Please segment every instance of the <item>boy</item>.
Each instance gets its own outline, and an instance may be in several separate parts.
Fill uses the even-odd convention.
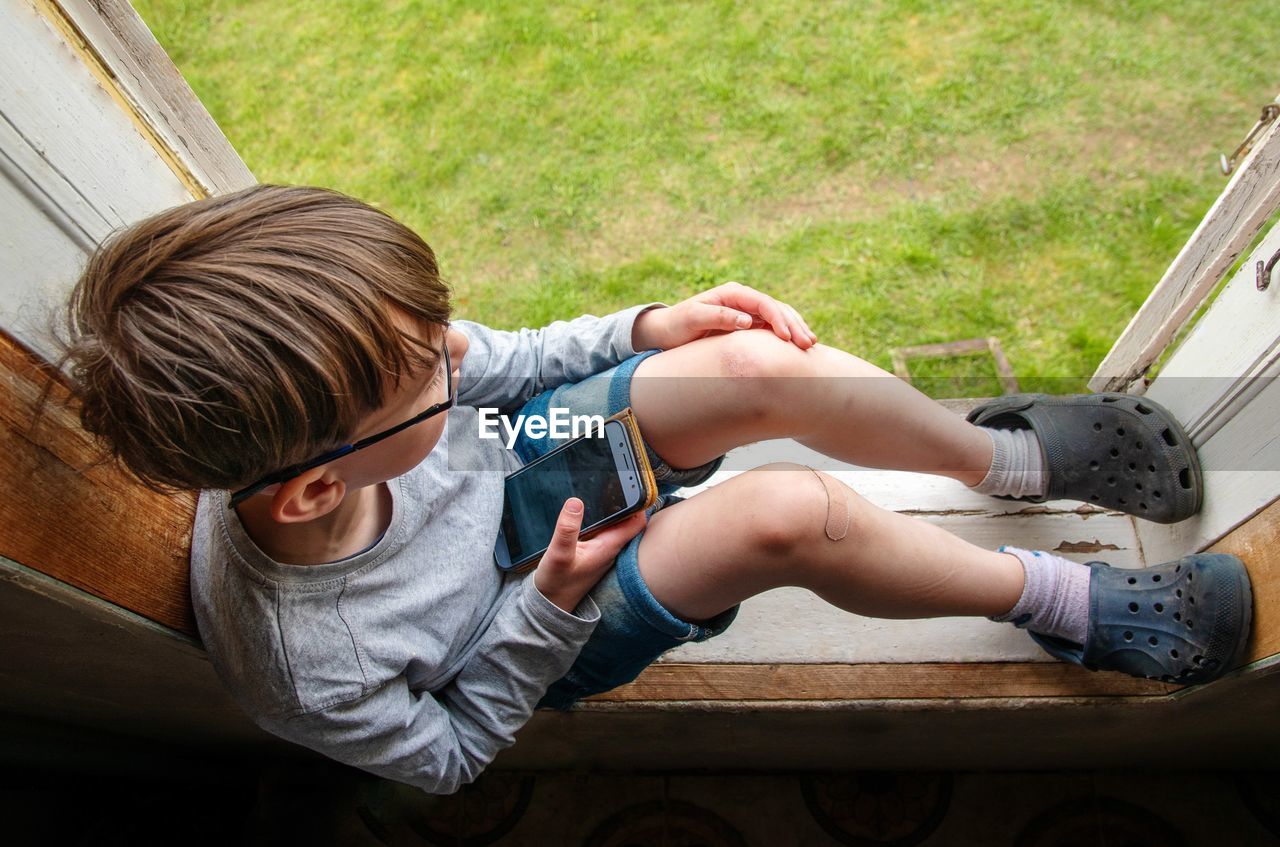
[[[511,334],[451,319],[448,294],[428,245],[390,217],[343,195],[317,189],[261,186],[167,211],[117,234],[93,256],[71,299],[68,353],[85,425],[148,485],[201,490],[192,546],[192,595],[201,636],[220,675],[239,703],[267,730],[374,773],[445,794],[474,779],[539,705],[558,708],[629,681],[666,649],[723,632],[742,599],[780,585],[802,585],[849,612],[888,617],[983,615],[1024,627],[1052,654],[1079,664],[1188,683],[1212,680],[1242,658],[1249,627],[1250,587],[1238,558],[1204,554],[1135,572],[1074,563],[1045,552],[980,549],[926,523],[876,508],[829,475],[785,463],[747,472],[684,501],[671,492],[706,479],[731,447],[782,436],[855,464],[940,473],[991,495],[1030,499],[1067,496],[1169,522],[1196,512],[1201,488],[1194,450],[1179,425],[1153,403],[1122,395],[998,398],[963,421],[899,380],[849,354],[821,345],[794,308],[732,282],[670,307],[655,303]],[[531,576],[502,576],[491,560],[502,508],[503,476],[555,444],[521,434],[513,446],[479,437],[477,407],[544,415],[551,408],[608,416],[629,404],[637,416],[663,497],[649,510],[580,542],[581,502],[564,503],[553,543]]]

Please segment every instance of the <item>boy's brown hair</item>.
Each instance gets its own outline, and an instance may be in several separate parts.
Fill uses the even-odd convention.
[[[83,427],[103,440],[114,456],[149,486],[160,490],[239,487],[271,472],[307,460],[348,440],[363,417],[383,404],[387,390],[412,368],[436,366],[436,351],[398,330],[390,315],[392,304],[418,320],[424,341],[438,345],[450,316],[449,287],[439,277],[435,255],[418,235],[383,212],[337,192],[316,188],[263,185],[173,208],[113,234],[90,259],[67,308],[67,344],[60,365],[68,365]]]

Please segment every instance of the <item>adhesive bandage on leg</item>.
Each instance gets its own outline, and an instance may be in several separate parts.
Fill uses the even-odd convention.
[[[847,489],[830,476],[821,473],[809,466],[805,466],[817,477],[823,486],[827,496],[827,510],[825,528],[825,534],[831,541],[838,541],[846,536],[851,522],[851,508]]]

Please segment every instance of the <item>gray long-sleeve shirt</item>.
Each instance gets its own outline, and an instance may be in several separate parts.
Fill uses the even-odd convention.
[[[388,482],[393,504],[390,525],[376,546],[340,562],[306,566],[280,564],[253,544],[222,490],[201,492],[193,532],[190,584],[199,632],[218,674],[237,701],[263,729],[346,763],[437,793],[450,793],[474,779],[528,719],[546,687],[567,671],[599,620],[599,610],[589,594],[572,614],[547,601],[527,576],[504,576],[494,567],[493,551],[502,511],[504,475],[520,466],[520,458],[499,440],[479,439],[476,406],[511,410],[539,392],[598,373],[634,354],[630,337],[636,315],[655,304],[644,304],[601,318],[589,315],[534,331],[500,332],[465,320],[453,323],[471,342],[460,369],[457,404],[436,447],[417,468]]]

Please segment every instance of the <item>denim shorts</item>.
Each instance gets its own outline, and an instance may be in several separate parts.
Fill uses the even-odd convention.
[[[567,710],[579,699],[628,683],[663,653],[683,643],[702,641],[724,632],[737,614],[737,605],[700,624],[681,620],[661,605],[650,592],[639,571],[637,552],[643,531],[628,542],[616,556],[613,565],[589,593],[601,611],[601,619],[570,670],[550,687],[537,706]],[[630,405],[630,383],[638,363],[659,351],[651,350],[635,355],[612,368],[577,383],[566,384],[533,397],[520,409],[518,414],[547,416],[549,408],[566,408],[572,414],[598,414],[608,418]],[[697,485],[709,478],[722,464],[724,456],[693,469],[673,469],[645,443],[644,447],[658,484],[658,500],[645,512],[648,516],[681,499],[673,493],[681,487]],[[546,453],[563,442],[548,437],[528,438],[522,428],[513,447],[525,463]]]

